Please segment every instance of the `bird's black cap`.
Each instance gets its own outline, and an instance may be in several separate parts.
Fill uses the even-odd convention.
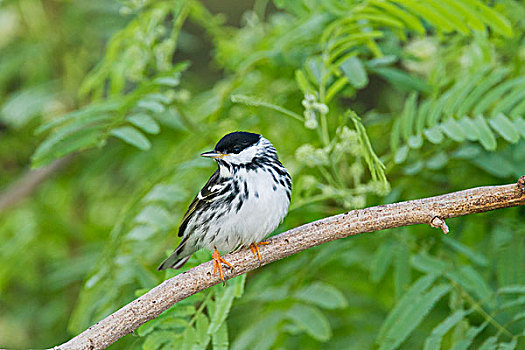
[[[261,139],[261,135],[253,133],[245,132],[233,132],[226,135],[219,141],[215,147],[215,151],[225,154],[238,153],[250,146],[256,143]]]

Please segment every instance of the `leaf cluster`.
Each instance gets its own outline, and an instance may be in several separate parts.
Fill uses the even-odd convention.
[[[426,1],[398,0],[337,1],[333,0],[256,1],[252,9],[244,3],[241,19],[224,17],[240,4],[225,1],[219,11],[199,1],[93,1],[93,7],[66,2],[23,0],[20,6],[9,2],[0,4],[18,34],[0,35],[0,49],[8,54],[0,56],[0,176],[12,184],[28,164],[38,168],[68,154],[76,154],[75,160],[28,201],[0,215],[1,264],[0,275],[0,337],[7,347],[49,347],[79,332],[177,272],[158,273],[154,269],[178,242],[175,232],[188,203],[213,171],[213,164],[195,157],[233,129],[259,132],[272,141],[293,178],[294,188],[290,212],[279,232],[324,216],[367,205],[378,205],[482,185],[514,182],[525,170],[524,76],[525,8],[520,2],[467,0]],[[329,243],[276,263],[188,298],[116,343],[112,348],[257,349],[292,348],[325,349],[355,348],[364,349],[520,349],[525,341],[524,217],[522,208],[450,220],[450,238],[428,227],[411,227]],[[189,260],[186,269],[209,259],[209,252],[200,251]],[[52,41],[54,23],[61,40]],[[80,41],[64,33],[82,33]],[[16,302],[22,298],[30,300],[25,307]],[[27,57],[34,58],[34,65],[25,64]]]

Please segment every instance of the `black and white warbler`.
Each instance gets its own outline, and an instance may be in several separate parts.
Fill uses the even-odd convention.
[[[279,160],[275,148],[267,139],[257,134],[245,132],[233,132],[225,136],[218,142],[213,151],[202,153],[201,156],[212,158],[217,162],[218,168],[192,202],[182,220],[178,234],[183,239],[173,253],[159,266],[158,270],[181,268],[194,252],[202,248],[213,251],[214,273],[218,270],[220,277],[224,281],[222,263],[232,266],[221,257],[219,252],[230,252],[237,249],[250,246],[257,258],[261,260],[258,244],[274,230],[288,213],[292,186],[290,176]]]

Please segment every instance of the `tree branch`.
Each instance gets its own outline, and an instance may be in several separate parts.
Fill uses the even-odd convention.
[[[292,229],[268,240],[269,244],[261,247],[262,262],[254,258],[248,248],[228,255],[224,258],[232,264],[233,269],[225,269],[225,278],[229,279],[304,250],[327,242],[357,234],[416,224],[425,224],[441,228],[445,233],[449,231],[445,223],[445,219],[476,213],[484,212],[502,208],[525,205],[525,175],[519,178],[518,184],[481,187],[428,198],[356,210],[326,218]],[[58,346],[53,349],[103,349],[137,328],[144,323],[156,317],[179,301],[220,282],[218,274],[212,274],[212,262],[206,262],[164,282],[89,328],[66,343]]]
[[[15,205],[26,197],[30,196],[35,189],[46,180],[55,173],[66,165],[72,160],[73,156],[70,155],[56,160],[47,166],[39,169],[28,170],[22,177],[12,184],[0,194],[0,213]]]

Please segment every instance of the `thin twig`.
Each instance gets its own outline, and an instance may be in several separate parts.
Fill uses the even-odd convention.
[[[250,250],[246,249],[224,256],[234,268],[225,270],[225,278],[229,279],[304,250],[327,242],[357,234],[416,224],[432,225],[436,217],[443,221],[449,218],[504,208],[525,205],[525,175],[519,179],[518,184],[482,187],[456,192],[434,197],[356,210],[319,220],[287,231],[268,240],[268,245],[261,246],[262,261],[253,258]],[[206,262],[164,282],[89,328],[66,343],[59,345],[54,349],[104,349],[149,320],[153,319],[178,302],[196,293],[221,282],[218,275],[212,273],[212,262]]]
[[[3,191],[0,195],[0,213],[8,208],[13,206],[25,198],[31,195],[34,190],[47,179],[71,161],[73,156],[67,156],[56,160],[47,166],[42,168],[29,170],[19,179]]]

